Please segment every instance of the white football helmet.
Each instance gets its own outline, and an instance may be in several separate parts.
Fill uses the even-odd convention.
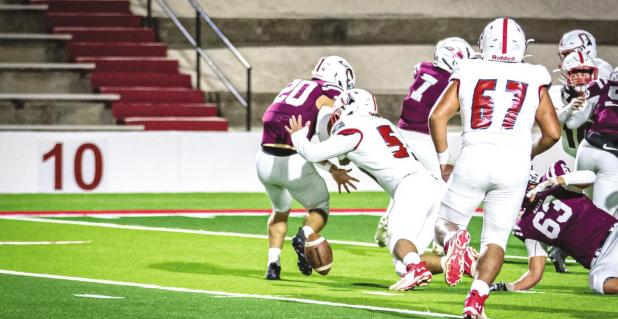
[[[618,67],[616,67],[612,73],[610,77],[610,80],[613,81],[618,81]]]
[[[591,82],[598,78],[598,68],[594,61],[594,59],[581,51],[576,51],[567,55],[561,63],[561,72],[566,84],[573,87],[586,86]],[[590,77],[574,77],[575,73],[586,73],[590,74]]]
[[[373,95],[367,91],[362,89],[350,89],[352,90],[347,90],[340,94],[335,100],[333,107],[333,113],[331,114],[330,121],[331,125],[333,125],[342,118],[353,115],[356,116],[370,116],[378,114],[377,104]]]
[[[331,83],[340,87],[344,90],[353,89],[355,85],[355,78],[354,71],[348,61],[341,57],[337,56],[328,56],[320,58],[312,73],[312,77],[321,80]]]
[[[485,28],[479,39],[479,45],[483,59],[492,61],[509,62],[517,63],[522,61],[525,55],[527,43],[523,29],[512,19],[505,17],[494,20],[485,27]]]
[[[581,51],[585,53],[589,56],[593,58],[597,58],[596,45],[596,40],[592,34],[584,30],[573,30],[564,34],[561,39],[559,43],[559,56],[562,61],[568,54],[577,50]]]
[[[464,40],[458,37],[449,37],[438,42],[435,49],[433,65],[444,70],[451,72],[456,64],[463,59],[468,59],[473,57],[475,53],[471,46]]]

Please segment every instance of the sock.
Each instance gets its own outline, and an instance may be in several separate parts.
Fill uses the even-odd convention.
[[[414,252],[409,252],[411,253],[406,254],[403,259],[403,263],[407,266],[410,264],[416,264],[420,263],[421,260],[419,255],[418,254]]]
[[[307,238],[312,234],[314,233],[314,230],[309,226],[303,226],[302,229],[305,236],[305,238]]]
[[[268,264],[275,262],[277,265],[280,265],[280,261],[281,249],[279,248],[269,248],[268,251]]]
[[[475,279],[477,280],[474,280],[471,286],[471,290],[477,290],[480,296],[484,296],[489,294],[489,288],[488,284],[481,280]]]
[[[407,270],[406,271],[406,267],[403,262],[395,258],[393,258],[394,267],[396,274],[400,277],[406,274]]]

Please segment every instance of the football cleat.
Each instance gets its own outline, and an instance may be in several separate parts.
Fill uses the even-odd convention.
[[[268,265],[268,268],[266,274],[265,279],[270,280],[280,280],[280,277],[281,267],[274,262]]]
[[[472,247],[468,247],[464,254],[464,275],[471,277],[475,277],[474,276],[476,272],[475,267],[476,269],[476,263],[479,257],[479,255],[477,251],[473,248]]]
[[[296,253],[298,258],[297,265],[301,273],[307,276],[312,275],[312,267],[308,262],[306,258],[304,250],[305,246],[306,238],[302,229],[303,228],[299,228],[298,232],[292,239],[292,245]]]
[[[407,272],[401,276],[401,279],[394,284],[389,287],[389,290],[405,291],[413,289],[419,286],[426,286],[431,282],[432,276],[431,272],[426,268],[426,263],[423,261],[417,264],[410,264],[406,266]]]
[[[554,265],[555,269],[556,272],[561,273],[566,273],[569,271],[566,267],[566,262],[565,260],[568,255],[562,250],[560,248],[556,247],[551,247],[549,248],[549,252],[548,254],[550,259]]]
[[[480,296],[477,290],[471,290],[468,295],[464,303],[463,316],[464,319],[486,319],[487,317],[484,311],[484,305],[489,295]]]
[[[458,230],[445,246],[445,250],[447,251],[445,264],[447,269],[444,269],[446,283],[450,286],[454,286],[458,284],[461,279],[464,272],[464,256],[466,253],[470,240],[470,236],[467,230]]]
[[[385,247],[387,245],[388,239],[388,215],[384,214],[379,221],[374,238],[375,242],[381,247]]]

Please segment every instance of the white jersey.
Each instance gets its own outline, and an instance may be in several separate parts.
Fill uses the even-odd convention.
[[[613,67],[609,63],[602,59],[598,58],[593,58],[594,62],[596,65],[598,69],[598,78],[601,79],[608,79],[610,78],[613,71]]]
[[[549,94],[558,116],[558,119],[561,125],[561,143],[565,152],[575,158],[580,143],[584,138],[586,132],[590,125],[589,118],[591,111],[598,101],[598,97],[589,98],[581,111],[574,111],[569,107],[564,94],[563,85],[554,85],[549,90]]]
[[[358,167],[373,178],[387,192],[392,196],[399,181],[409,175],[424,169],[409,150],[398,130],[390,121],[376,116],[348,116],[335,123],[331,131],[331,138],[319,144],[310,143],[304,136],[306,128],[292,134],[292,141],[298,153],[311,162],[317,162],[336,157],[343,154]]]
[[[459,80],[459,88],[458,92],[463,131],[462,142],[463,147],[473,144],[509,144],[531,147],[531,131],[540,99],[540,91],[542,87],[548,87],[551,83],[551,76],[545,67],[526,63],[510,63],[472,59],[464,59],[455,67],[450,80]]]

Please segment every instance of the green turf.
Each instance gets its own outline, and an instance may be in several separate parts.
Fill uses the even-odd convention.
[[[105,210],[128,209],[270,209],[270,203],[265,193],[186,193],[176,194],[172,193],[148,194],[137,193],[135,194],[0,194],[0,211],[49,210]],[[385,209],[388,205],[389,198],[387,194],[376,192],[355,192],[348,194],[331,193],[330,202],[331,207],[342,208],[366,208]],[[298,203],[294,202],[293,208],[302,208]]]
[[[388,292],[387,287],[397,279],[392,270],[391,258],[385,248],[333,244],[335,263],[330,275],[305,277],[297,272],[294,255],[288,241],[284,246],[282,258],[283,280],[274,282],[264,280],[267,240],[263,239],[104,228],[100,227],[7,220],[0,219],[0,241],[89,240],[90,244],[77,245],[27,246],[0,245],[0,269],[37,273],[61,275],[207,290],[281,296],[353,304],[453,314],[459,314],[470,283],[467,277],[458,287],[445,287],[442,275],[436,275],[430,286],[393,296],[370,295],[365,292]],[[295,318],[299,317],[336,318],[411,317],[406,315],[265,300],[225,298],[177,292],[153,291],[142,289],[0,275],[0,318],[113,318],[120,317],[143,318],[195,317],[230,318]],[[618,305],[612,297],[595,295],[588,288],[587,270],[572,264],[569,274],[557,274],[549,267],[534,294],[512,293],[493,293],[487,304],[487,314],[493,318],[618,318]],[[210,201],[201,201],[201,194],[178,195],[112,195],[38,196],[32,195],[0,196],[2,210],[81,209],[154,209],[173,208],[230,209],[253,208],[262,194],[218,195],[228,198],[219,200],[213,195]],[[69,219],[96,222],[257,234],[265,234],[266,216],[221,216],[214,218],[177,217],[130,217],[111,219],[74,217]],[[323,233],[329,239],[371,242],[378,216],[334,216]],[[368,208],[388,204],[383,194],[333,195],[333,208]],[[527,269],[525,260],[510,259],[504,266],[498,280],[514,281]],[[121,300],[102,300],[75,298],[76,293],[132,296]],[[526,252],[518,240],[511,239],[507,254],[523,256]],[[470,229],[474,239],[479,239],[480,218],[473,218]],[[300,219],[292,218],[288,235],[292,235]],[[338,203],[336,198],[346,198]]]

